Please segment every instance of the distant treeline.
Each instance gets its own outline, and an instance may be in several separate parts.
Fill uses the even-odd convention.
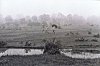
[[[87,18],[82,17],[84,16],[74,15],[71,14],[65,15],[61,13],[57,13],[59,14],[48,15],[50,14],[43,14],[39,16],[27,16],[23,17],[19,16],[18,18],[13,18],[13,17],[9,15],[5,17],[4,18],[1,14],[0,17],[0,29],[8,29],[12,28],[15,29],[19,29],[27,27],[41,26],[42,24],[47,25],[51,25],[53,23],[63,26],[79,25],[88,24],[86,25],[95,26],[93,25],[97,26],[98,26],[98,25],[100,21],[100,17],[92,16],[91,16]]]

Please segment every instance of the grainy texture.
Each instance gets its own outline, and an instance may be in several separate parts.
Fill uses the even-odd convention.
[[[100,59],[76,59],[72,58],[62,55],[35,55],[31,56],[11,56],[1,57],[0,60],[0,66],[100,66]]]

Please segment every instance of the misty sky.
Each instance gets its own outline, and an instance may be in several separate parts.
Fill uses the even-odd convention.
[[[28,15],[32,16],[33,15],[37,15],[37,16],[45,13],[48,14],[52,15],[51,14],[62,12],[60,13],[67,15],[70,14],[68,13],[81,15],[83,16],[87,16],[85,17],[93,15],[100,16],[100,1],[98,0],[99,1],[95,0],[0,0],[0,13],[5,16],[8,15],[14,16],[22,14],[26,16]]]

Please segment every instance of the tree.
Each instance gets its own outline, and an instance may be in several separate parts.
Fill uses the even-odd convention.
[[[18,21],[21,23],[19,24],[24,24],[25,22],[25,18],[20,18]]]
[[[44,14],[39,16],[39,21],[43,24],[48,25],[48,23],[50,20],[50,16],[48,14]]]
[[[68,13],[67,18],[68,23],[72,23],[73,16],[71,15],[73,14],[69,14]]]
[[[85,20],[83,16],[75,15],[73,15],[73,23],[79,25],[83,25],[85,22]]]
[[[63,25],[66,21],[66,16],[61,13],[58,13],[57,15],[57,19],[56,17],[58,24]]]
[[[38,22],[37,16],[32,16],[31,20],[32,18],[32,22]]]
[[[25,19],[25,23],[30,23],[31,21],[32,23],[31,18],[30,16],[26,16]]]
[[[0,13],[0,23],[1,25],[4,21],[3,17]]]
[[[13,22],[13,18],[9,15],[5,17],[5,21],[9,23],[9,22]]]

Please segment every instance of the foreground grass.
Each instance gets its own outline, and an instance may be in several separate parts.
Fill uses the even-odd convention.
[[[72,58],[62,55],[35,55],[31,56],[9,56],[1,57],[0,60],[0,66],[100,66],[100,59],[76,59]]]

